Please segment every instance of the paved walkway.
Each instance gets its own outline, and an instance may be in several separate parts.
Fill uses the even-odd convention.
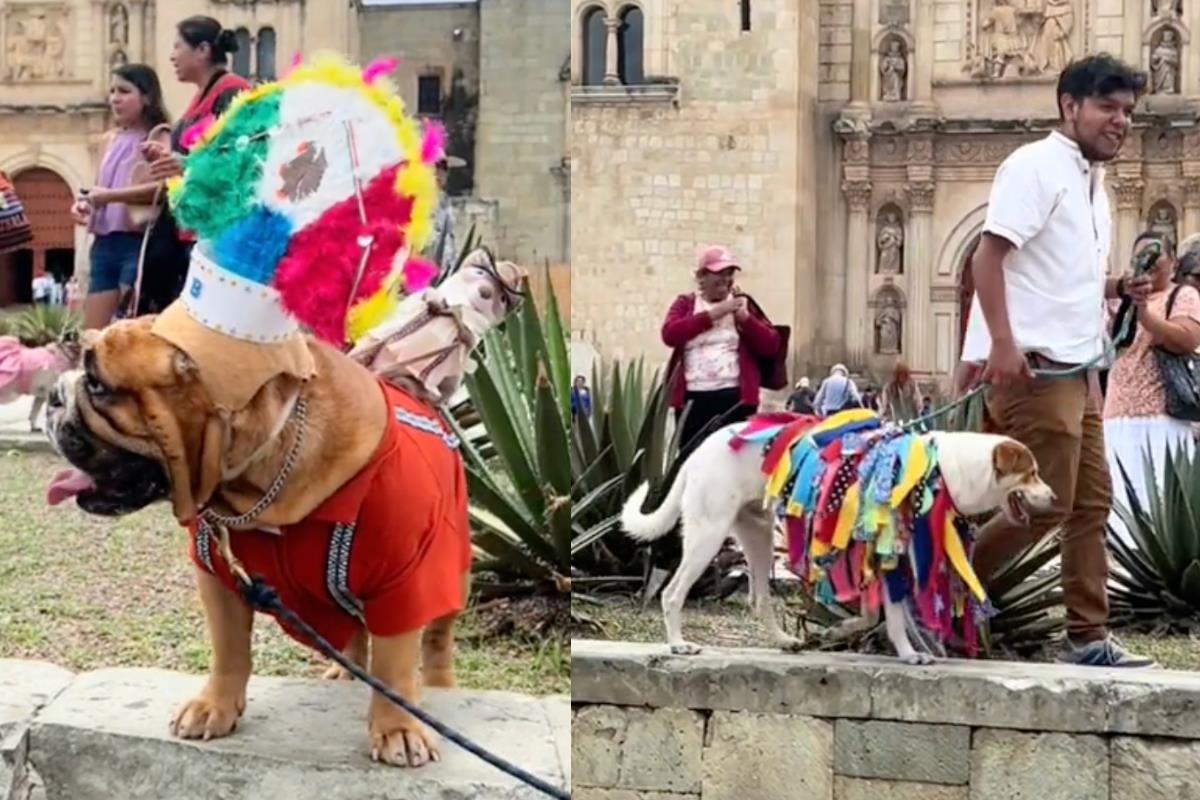
[[[53,450],[44,433],[30,433],[28,419],[32,404],[32,398],[23,397],[11,403],[0,405],[0,450],[12,449]],[[44,409],[38,423],[44,430]]]

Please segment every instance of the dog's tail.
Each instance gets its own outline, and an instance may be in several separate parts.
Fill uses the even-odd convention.
[[[670,489],[658,508],[644,514],[641,509],[649,491],[649,482],[642,483],[628,498],[621,512],[621,525],[629,537],[642,542],[649,542],[660,538],[670,531],[680,516],[682,495],[686,481],[686,470],[681,470]]]

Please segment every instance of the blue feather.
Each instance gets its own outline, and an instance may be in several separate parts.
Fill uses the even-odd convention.
[[[261,284],[269,285],[274,276],[275,270],[286,251],[292,232],[292,225],[285,217],[262,206],[258,206],[247,215],[228,227],[217,239],[213,246],[215,259],[224,268],[242,277]]]

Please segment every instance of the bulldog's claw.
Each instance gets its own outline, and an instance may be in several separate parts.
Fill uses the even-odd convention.
[[[698,645],[687,641],[670,645],[670,652],[675,655],[697,655],[702,652],[702,648]]]
[[[340,665],[335,663],[329,666],[322,676],[324,680],[350,680],[354,677],[347,670]]]
[[[222,699],[214,700],[204,693],[182,705],[172,719],[169,728],[171,734],[179,738],[207,740],[226,736],[233,732],[244,708],[244,703]]]
[[[384,730],[382,725],[371,724],[370,734],[372,746],[371,752],[373,760],[403,767],[420,767],[428,763],[441,761],[437,735],[415,720],[409,720],[392,726],[390,730]]]

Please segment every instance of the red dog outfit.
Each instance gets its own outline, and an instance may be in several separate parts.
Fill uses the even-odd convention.
[[[231,550],[246,570],[275,589],[280,600],[338,649],[344,649],[363,624],[372,635],[393,636],[419,629],[433,620],[463,609],[462,578],[470,570],[471,548],[467,514],[466,480],[456,438],[446,431],[427,406],[387,384],[380,383],[391,412],[382,441],[368,465],[300,523],[284,527],[282,534],[258,530],[230,531]],[[236,592],[238,587],[217,547],[210,526],[204,521],[190,528],[190,557],[198,567],[217,576],[226,587]],[[283,624],[286,633],[310,647],[310,642]]]

